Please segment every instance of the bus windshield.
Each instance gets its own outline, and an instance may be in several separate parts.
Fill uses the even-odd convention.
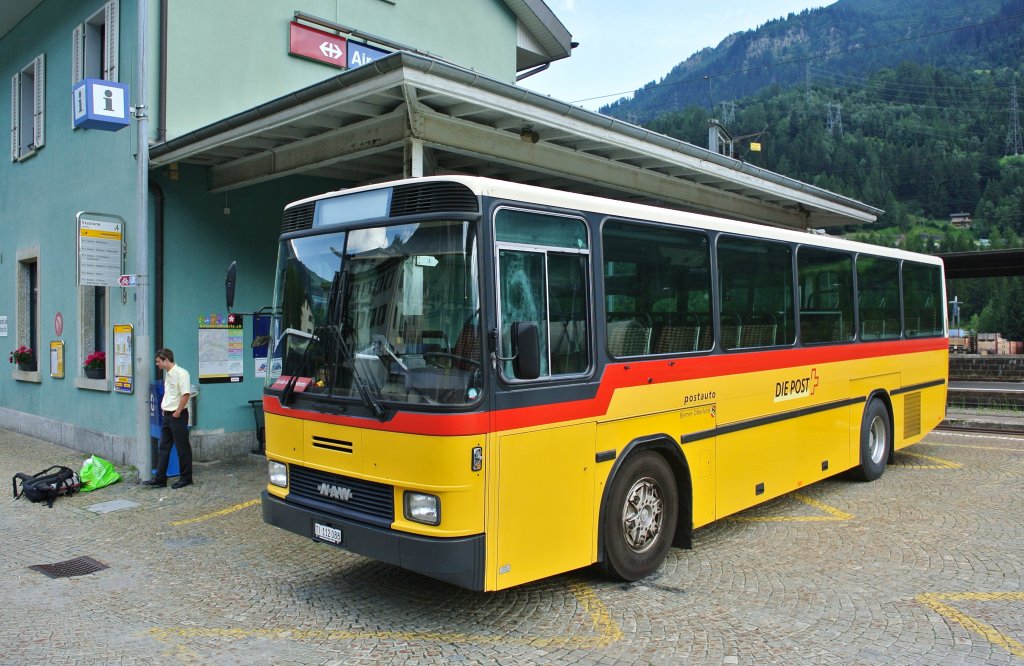
[[[463,221],[430,221],[325,233],[283,240],[280,247],[275,289],[274,350],[266,385],[281,389],[281,377],[304,377],[301,388],[305,394],[356,398],[381,415],[380,403],[457,406],[475,403],[482,391],[477,249],[474,224]]]

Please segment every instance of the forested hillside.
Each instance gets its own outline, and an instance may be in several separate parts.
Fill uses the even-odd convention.
[[[1024,107],[1024,0],[909,0],[897,3],[874,0],[842,0],[828,7],[804,12],[728,38],[714,49],[704,49],[673,69],[661,82],[648,84],[632,98],[607,106],[601,111],[706,147],[709,117],[722,121],[733,136],[749,136],[738,143],[736,157],[885,209],[886,213],[869,229],[846,229],[849,236],[870,242],[929,252],[1022,246],[1024,231],[1024,155],[1015,129],[1024,119],[1024,109],[1012,114],[1015,94],[1018,108]],[[963,321],[1024,340],[1021,305],[1009,306],[993,297],[995,293],[1024,295],[1022,279],[953,285],[965,302]],[[963,212],[973,214],[971,229],[952,229],[948,216]],[[751,151],[751,141],[761,143],[762,151]]]

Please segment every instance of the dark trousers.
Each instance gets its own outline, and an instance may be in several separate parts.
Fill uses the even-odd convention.
[[[154,479],[160,481],[166,480],[172,444],[176,447],[179,459],[180,473],[179,481],[192,481],[192,451],[189,439],[188,423],[189,413],[187,409],[181,412],[179,417],[175,418],[172,411],[164,411],[160,438],[158,446],[158,459],[156,472]]]

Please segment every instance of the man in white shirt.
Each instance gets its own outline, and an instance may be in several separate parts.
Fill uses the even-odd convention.
[[[189,439],[188,422],[188,403],[191,389],[189,373],[174,362],[173,350],[161,349],[156,352],[156,367],[165,371],[164,394],[161,404],[163,416],[158,451],[158,459],[156,473],[152,479],[143,484],[152,487],[167,487],[167,471],[172,445],[177,449],[180,467],[180,479],[171,486],[176,489],[192,485],[192,451]]]

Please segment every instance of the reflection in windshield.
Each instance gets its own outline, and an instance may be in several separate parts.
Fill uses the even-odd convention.
[[[376,401],[420,404],[461,405],[475,402],[482,389],[478,281],[474,227],[462,221],[395,225],[290,239],[282,242],[275,294],[277,316],[274,335],[277,343],[267,380],[271,384],[281,375],[309,378],[306,394],[356,397],[371,406]]]

